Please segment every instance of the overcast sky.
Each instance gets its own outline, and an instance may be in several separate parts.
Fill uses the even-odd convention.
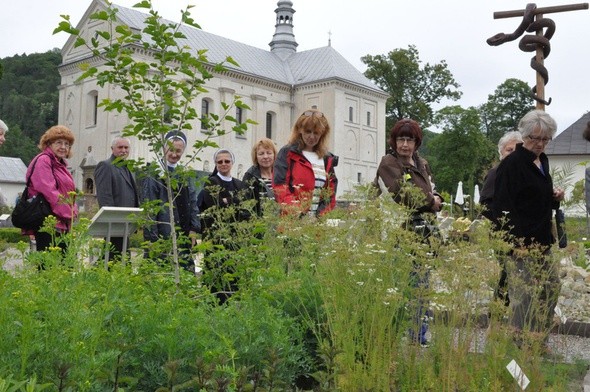
[[[499,32],[512,33],[522,18],[492,19],[495,11],[522,9],[526,1],[504,0],[500,1],[476,0],[292,0],[295,11],[294,31],[299,51],[326,46],[331,32],[331,45],[359,70],[364,72],[365,66],[359,59],[365,55],[385,54],[394,49],[415,45],[423,62],[435,63],[446,60],[463,93],[462,99],[456,103],[464,107],[481,105],[506,78],[518,78],[533,86],[536,75],[529,65],[532,54],[518,50],[518,40],[495,47],[487,46],[486,39]],[[590,109],[590,78],[587,71],[590,59],[590,10],[545,14],[556,22],[557,28],[551,43],[552,50],[545,63],[549,71],[549,82],[546,87],[546,96],[554,100],[547,110],[558,121],[558,131],[562,131]],[[167,19],[178,22],[181,8],[194,3],[191,13],[204,30],[266,50],[274,32],[276,0],[153,0],[154,7]],[[3,0],[0,15],[0,58],[25,53],[43,52],[56,47],[61,48],[68,37],[63,32],[53,37],[52,32],[59,22],[61,14],[69,15],[76,24],[91,2],[86,0]],[[576,3],[562,0],[548,0],[536,3],[538,7],[544,7]],[[140,0],[116,0],[115,4],[130,7]]]

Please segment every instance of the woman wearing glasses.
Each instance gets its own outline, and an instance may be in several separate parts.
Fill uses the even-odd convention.
[[[497,169],[494,194],[493,215],[498,226],[508,231],[507,240],[514,245],[511,254],[512,262],[507,266],[508,274],[508,292],[512,314],[511,323],[517,332],[522,332],[526,328],[531,332],[546,338],[552,326],[553,315],[559,292],[559,281],[557,265],[550,257],[550,249],[555,239],[552,233],[552,210],[559,208],[559,203],[564,197],[564,191],[559,188],[554,188],[550,172],[548,159],[544,152],[546,146],[555,134],[557,126],[553,118],[541,110],[534,110],[527,113],[520,121],[518,127],[524,141],[516,146],[515,151],[503,159]],[[522,343],[518,337],[517,344]]]
[[[330,130],[329,124],[323,113],[315,109],[310,109],[303,113],[294,124],[288,144],[279,151],[274,167],[273,178],[273,188],[277,202],[281,204],[283,211],[287,213],[306,214],[313,216],[318,216],[331,210],[335,207],[336,201],[337,179],[334,169],[338,161],[338,157],[329,152],[327,148],[328,137]]]
[[[197,189],[193,178],[185,174],[187,170],[180,162],[187,145],[186,135],[182,131],[174,130],[169,132],[164,136],[163,159],[158,162],[156,170],[142,180],[141,195],[143,201],[158,201],[159,208],[150,217],[152,222],[143,228],[144,240],[153,243],[163,239],[169,239],[172,232],[170,225],[169,197],[165,179],[169,175],[172,188],[173,221],[181,229],[176,231],[177,236],[182,235],[182,241],[179,241],[179,264],[186,270],[194,273],[194,263],[190,252],[196,241],[196,233],[200,231],[199,212],[197,205]],[[168,256],[152,245],[146,248],[146,255],[165,260]]]
[[[407,228],[416,232],[426,240],[431,235],[432,227],[428,219],[424,217],[423,213],[434,213],[440,211],[442,200],[439,194],[434,192],[431,180],[431,172],[427,161],[419,156],[417,151],[421,144],[423,133],[418,123],[410,119],[402,119],[395,124],[390,133],[390,137],[388,141],[390,148],[387,154],[382,158],[373,183],[379,195],[382,188],[390,194],[394,201],[407,207],[410,211],[410,220],[405,224]],[[428,326],[425,313],[427,302],[420,293],[429,286],[429,271],[422,266],[420,262],[415,261],[411,276],[411,282],[418,292],[415,299],[417,303],[412,309],[412,326],[409,331],[412,342],[427,347],[429,343],[427,339]],[[410,188],[417,188],[421,192],[412,192]]]
[[[402,119],[395,124],[391,131],[388,141],[390,148],[387,154],[382,158],[373,184],[380,195],[383,187],[390,193],[394,201],[407,207],[413,211],[411,220],[414,225],[425,225],[422,213],[439,212],[443,201],[439,194],[433,191],[433,186],[431,182],[431,171],[427,161],[419,156],[417,151],[421,144],[423,133],[418,123],[410,119]],[[422,196],[418,198],[411,192],[403,192],[408,185],[416,187],[422,191]]]
[[[245,202],[254,198],[251,190],[246,183],[236,178],[232,177],[231,172],[235,159],[234,154],[226,149],[221,149],[214,153],[215,170],[208,178],[208,182],[199,195],[199,204],[203,234],[203,239],[209,241],[214,244],[223,246],[223,252],[209,252],[205,254],[205,262],[204,281],[209,285],[211,292],[215,294],[220,304],[225,303],[230,296],[238,289],[235,262],[231,257],[229,252],[238,250],[240,246],[239,241],[248,240],[251,236],[239,230],[248,230],[237,223],[250,219],[251,213],[251,207]]]
[[[42,136],[38,146],[41,151],[29,164],[26,175],[28,186],[28,197],[31,198],[41,193],[50,205],[53,215],[57,217],[55,239],[52,238],[53,234],[34,230],[23,229],[23,234],[35,236],[36,250],[42,251],[54,244],[65,250],[66,246],[63,241],[59,241],[59,237],[71,229],[72,222],[78,212],[78,207],[68,192],[75,192],[75,186],[73,178],[68,168],[67,158],[71,158],[71,148],[74,142],[74,136],[70,129],[64,126],[59,125],[49,128]]]

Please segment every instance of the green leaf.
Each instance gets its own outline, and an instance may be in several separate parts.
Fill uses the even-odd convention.
[[[90,15],[89,18],[91,20],[101,20],[106,21],[109,19],[109,15],[106,10],[101,10]]]

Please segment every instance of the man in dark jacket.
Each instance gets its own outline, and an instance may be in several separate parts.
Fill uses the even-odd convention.
[[[94,174],[96,186],[96,192],[98,203],[100,207],[138,207],[139,201],[135,178],[123,161],[128,158],[130,150],[130,140],[125,137],[115,137],[112,142],[111,146],[112,154],[110,158],[99,163],[96,168]],[[123,251],[124,237],[111,237],[110,241],[114,249],[109,254],[109,259],[121,255]]]

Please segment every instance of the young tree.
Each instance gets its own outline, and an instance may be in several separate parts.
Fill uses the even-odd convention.
[[[493,94],[488,95],[488,101],[479,107],[480,115],[482,120],[483,130],[489,140],[496,144],[503,135],[507,132],[517,130],[518,123],[523,116],[529,111],[535,109],[535,103],[532,98],[530,93],[531,89],[527,83],[518,79],[510,78],[505,81],[497,87]]]
[[[368,66],[364,74],[390,95],[386,103],[386,126],[389,130],[397,120],[404,118],[411,118],[418,122],[423,128],[429,127],[432,123],[434,112],[431,105],[437,103],[444,99],[458,100],[462,94],[458,89],[460,85],[456,82],[445,61],[432,65],[427,63],[422,67],[418,51],[415,46],[411,45],[406,49],[396,49],[385,55],[366,55],[360,59]]]
[[[118,99],[105,99],[99,104],[107,111],[125,112],[131,121],[123,130],[123,136],[134,136],[147,142],[150,148],[158,157],[163,158],[168,142],[163,138],[170,130],[182,130],[189,134],[196,120],[204,121],[211,133],[203,139],[197,139],[192,147],[193,154],[184,155],[191,161],[199,160],[198,153],[207,147],[218,147],[212,138],[227,133],[222,127],[224,120],[233,123],[232,131],[242,134],[253,121],[247,120],[239,124],[229,113],[237,107],[249,109],[237,96],[231,104],[222,103],[223,114],[198,115],[194,101],[200,93],[206,92],[205,83],[212,78],[214,72],[223,72],[225,63],[238,64],[229,56],[222,63],[212,64],[208,61],[205,48],[191,48],[185,44],[185,37],[180,24],[200,28],[190,15],[190,6],[181,12],[181,23],[175,23],[166,23],[153,8],[151,0],[144,0],[136,4],[134,8],[147,9],[148,13],[140,33],[117,19],[117,8],[109,2],[105,10],[99,10],[90,16],[91,20],[102,21],[104,28],[96,31],[94,37],[85,39],[80,31],[72,25],[69,16],[65,15],[54,33],[65,32],[76,37],[75,47],[85,46],[95,58],[82,66],[83,73],[79,79],[95,78],[101,87],[115,85],[125,93]],[[176,280],[179,283],[178,234],[174,223],[173,202],[164,207],[169,209],[173,261]],[[165,182],[169,201],[173,200],[173,188],[177,180],[164,170]],[[143,165],[144,161],[134,162],[130,160],[129,165]],[[145,165],[144,170],[153,170],[155,165]],[[194,175],[192,171],[186,171],[187,176]]]
[[[463,182],[467,189],[472,190],[489,167],[490,163],[497,154],[495,147],[485,136],[481,131],[481,124],[478,111],[472,107],[465,109],[458,106],[450,106],[444,108],[437,113],[435,120],[439,127],[444,131],[430,143],[430,153],[429,158],[435,182],[439,191],[454,192],[459,181]]]

